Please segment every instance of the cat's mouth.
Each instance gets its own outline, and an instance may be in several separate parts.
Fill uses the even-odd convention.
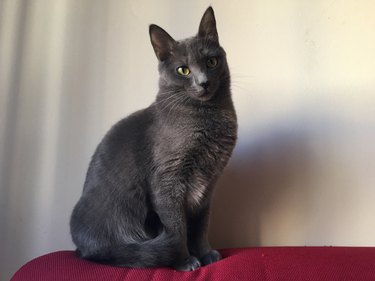
[[[192,88],[193,92],[192,90],[193,97],[201,101],[208,101],[212,99],[215,95],[217,91],[217,85],[213,84],[212,84],[207,87],[196,87]]]
[[[202,97],[206,96],[210,94],[210,91],[207,89],[202,89],[197,91],[197,95],[198,97]]]
[[[207,101],[211,99],[214,95],[212,91],[208,89],[203,89],[196,91],[194,96],[199,100],[203,101]]]

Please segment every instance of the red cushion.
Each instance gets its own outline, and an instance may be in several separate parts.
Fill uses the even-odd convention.
[[[58,281],[69,280],[88,281],[101,280],[113,281],[142,280],[149,281],[176,280],[180,281],[189,280],[242,280],[270,281],[283,280],[287,281],[300,280],[320,280],[338,281],[351,280],[359,281],[368,280],[375,281],[375,248],[366,247],[267,247],[261,248],[227,249],[221,251],[224,258],[220,261],[192,272],[178,272],[170,268],[140,269],[119,268],[98,264],[80,259],[71,251],[62,251],[48,254],[35,259],[23,266],[13,277],[10,281]]]

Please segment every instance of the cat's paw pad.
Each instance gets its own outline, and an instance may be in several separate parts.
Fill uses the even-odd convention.
[[[218,261],[221,259],[221,256],[219,252],[215,250],[212,250],[206,254],[201,258],[201,262],[203,265],[207,265]]]
[[[174,268],[179,271],[192,271],[198,269],[201,265],[200,261],[195,257],[193,256],[189,256],[189,257],[182,261],[181,261],[174,265]]]

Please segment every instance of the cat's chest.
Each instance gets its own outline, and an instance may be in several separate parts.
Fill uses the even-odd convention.
[[[205,178],[199,179],[200,178],[196,178],[192,180],[188,186],[188,189],[186,194],[187,206],[194,210],[200,207],[205,200],[209,192],[209,183],[208,181],[207,183]]]
[[[189,138],[186,138],[187,146],[189,141],[192,151],[198,152],[202,157],[209,156],[214,156],[222,154],[229,150],[233,148],[236,138],[236,125],[230,120],[223,118],[214,119],[206,120],[192,126],[188,129],[186,129],[190,136]]]
[[[181,158],[180,160],[192,161],[197,165],[215,165],[222,161],[226,161],[229,157],[236,141],[237,129],[237,125],[235,119],[220,115],[216,115],[194,119],[179,119],[171,123],[164,127],[161,133],[162,138],[163,154],[168,157],[177,157]]]
[[[226,120],[214,120],[217,122],[204,122],[185,130],[189,132],[189,137],[186,137],[184,146],[187,149],[180,154],[183,163],[188,169],[190,176],[187,195],[187,202],[193,209],[203,204],[207,196],[210,192],[212,185],[227,163],[231,155],[236,139],[236,125]]]
[[[157,166],[162,175],[167,175],[168,179],[176,177],[186,186],[186,196],[187,204],[195,210],[204,203],[215,180],[219,175],[229,159],[233,149],[236,140],[237,126],[234,118],[228,118],[221,116],[210,116],[205,119],[182,119],[171,122],[160,128],[157,135],[159,137],[156,143],[156,148],[155,153]]]

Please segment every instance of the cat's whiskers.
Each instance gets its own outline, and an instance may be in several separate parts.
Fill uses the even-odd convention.
[[[169,111],[167,115],[167,117],[168,119],[171,113],[175,108],[184,103],[188,98],[187,96],[183,95],[181,96],[177,99],[176,99],[174,104],[171,106]]]
[[[177,90],[173,90],[166,92],[159,93],[160,96],[170,95],[169,96],[165,98],[161,98],[155,102],[155,105],[161,105],[165,104],[172,99],[184,92],[185,91],[181,90],[175,89]]]
[[[250,92],[250,91],[249,89],[238,84],[234,82],[234,83],[231,84],[231,87],[235,89],[239,90],[243,92]]]
[[[170,97],[174,97],[170,99],[168,99],[168,104],[163,104],[161,108],[160,107],[160,112],[162,112],[169,108],[170,108],[181,99],[185,96],[183,92],[184,91],[182,91],[174,93],[175,94]]]
[[[173,94],[184,92],[187,91],[184,88],[180,87],[174,87],[176,88],[172,88],[167,91],[163,91],[158,93],[159,96],[163,96]]]
[[[252,91],[250,90],[251,86],[250,88],[251,81],[249,84],[248,79],[242,79],[244,78],[251,77],[249,76],[244,76],[236,75],[232,75],[231,78],[231,85],[232,87],[240,90],[244,92],[248,92]]]
[[[158,100],[155,103],[155,105],[160,105],[164,104],[171,99],[175,97],[176,92],[174,91],[169,92],[167,93],[171,95],[169,97]],[[166,93],[161,94],[164,95],[166,95]]]
[[[176,88],[172,88],[167,91],[163,91],[159,92],[159,95],[163,96],[165,95],[169,95],[167,94],[178,92],[182,90],[181,87],[174,87]]]
[[[233,80],[233,76],[226,76],[220,78],[221,83],[229,83],[231,88],[235,88],[236,89],[241,90],[241,92],[248,92],[250,91],[246,83],[242,83],[245,82],[237,78],[241,78],[240,77],[235,75]]]

